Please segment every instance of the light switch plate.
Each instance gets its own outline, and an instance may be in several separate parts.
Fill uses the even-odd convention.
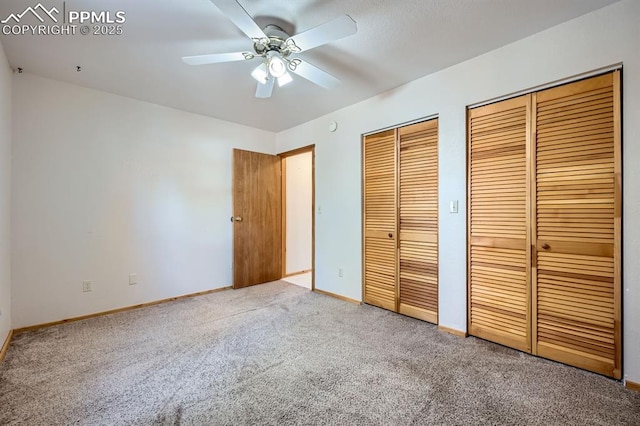
[[[450,201],[449,205],[449,209],[450,213],[458,213],[458,200],[453,200],[455,201]]]

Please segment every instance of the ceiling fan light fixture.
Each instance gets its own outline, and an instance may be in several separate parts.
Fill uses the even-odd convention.
[[[274,55],[269,58],[268,64],[268,69],[270,74],[274,77],[279,78],[283,76],[287,73],[287,66],[282,58],[278,55]]]
[[[246,35],[253,41],[253,51],[246,51],[188,56],[182,58],[183,62],[189,65],[199,65],[238,61],[260,59],[262,63],[250,73],[258,83],[255,97],[260,98],[270,98],[277,79],[279,88],[293,81],[292,73],[326,89],[331,89],[339,83],[338,79],[319,68],[290,55],[307,51],[356,33],[358,24],[348,15],[344,15],[313,28],[291,36],[279,26],[273,23],[261,28],[237,0],[211,0],[218,8],[224,14]]]
[[[269,75],[266,64],[262,63],[257,67],[253,70],[251,74],[253,78],[262,84],[266,84]]]
[[[278,87],[282,87],[294,80],[293,79],[289,73],[285,72],[285,74],[280,77],[277,78],[278,83]]]

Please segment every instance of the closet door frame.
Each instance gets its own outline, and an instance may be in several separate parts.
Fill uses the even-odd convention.
[[[622,69],[614,71],[613,78],[613,89],[614,151],[614,186],[615,194],[614,217],[614,317],[615,324],[614,331],[615,339],[617,343],[615,357],[616,367],[614,370],[614,378],[618,379],[622,379],[622,348],[623,344],[622,325],[622,260],[623,256],[622,249],[622,218],[623,206],[622,201],[623,197],[622,186],[623,185],[622,176]]]
[[[400,266],[400,257],[399,253],[400,247],[400,177],[399,173],[400,159],[400,129],[406,127],[417,124],[440,119],[437,114],[389,128],[361,135],[361,214],[362,222],[361,227],[362,237],[361,241],[362,271],[362,302],[366,303],[366,222],[366,175],[365,171],[366,159],[366,138],[393,130],[394,138],[394,182],[395,204],[394,218],[395,224],[394,230],[395,250],[395,302],[393,312],[400,313],[400,286],[399,282]],[[438,270],[439,268],[439,226],[436,231],[438,240],[437,246],[438,256]],[[439,205],[439,187],[440,177],[438,168],[438,207]],[[409,315],[408,316],[421,319],[425,321],[431,322],[432,318],[427,319]],[[435,324],[438,324],[439,312],[439,305],[435,320]],[[438,151],[437,162],[439,168],[439,149]],[[438,300],[439,298],[439,277],[438,279]],[[439,121],[438,122],[438,140],[439,138]],[[438,213],[438,224],[439,222],[439,211]]]
[[[530,243],[527,249],[530,290],[528,299],[530,328],[529,333],[531,354],[538,355],[537,340],[537,252],[537,192],[535,172],[536,163],[537,115],[537,93],[544,90],[611,73],[613,80],[613,113],[614,185],[615,197],[613,227],[614,225],[614,237],[613,252],[614,258],[613,291],[614,314],[615,364],[611,377],[619,380],[622,376],[622,237],[622,128],[622,89],[621,85],[622,67],[618,67],[599,73],[595,73],[552,85],[548,85],[493,102],[497,103],[529,94],[527,122],[527,146],[526,150],[527,160],[526,166],[527,172],[527,215],[530,222],[527,231],[527,239]],[[485,105],[467,107],[466,115],[467,137],[467,279],[467,325],[469,334],[471,330],[471,136],[471,110]],[[590,370],[604,374],[600,371]]]

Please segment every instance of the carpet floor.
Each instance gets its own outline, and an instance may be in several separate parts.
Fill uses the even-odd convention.
[[[436,326],[373,307],[352,305],[281,281],[240,290],[221,292],[16,335],[0,368],[0,425],[165,425],[326,424],[347,425],[370,424],[401,425],[640,425],[640,393],[625,390],[620,383],[598,375],[539,358],[474,338],[463,339],[437,330]]]

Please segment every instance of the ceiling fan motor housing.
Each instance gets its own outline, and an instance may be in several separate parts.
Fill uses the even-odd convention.
[[[284,59],[292,53],[295,50],[291,48],[296,45],[285,42],[291,37],[281,28],[276,25],[271,24],[266,26],[263,31],[268,38],[258,39],[254,39],[254,50],[258,56],[266,56],[268,52],[273,51],[278,52]]]

